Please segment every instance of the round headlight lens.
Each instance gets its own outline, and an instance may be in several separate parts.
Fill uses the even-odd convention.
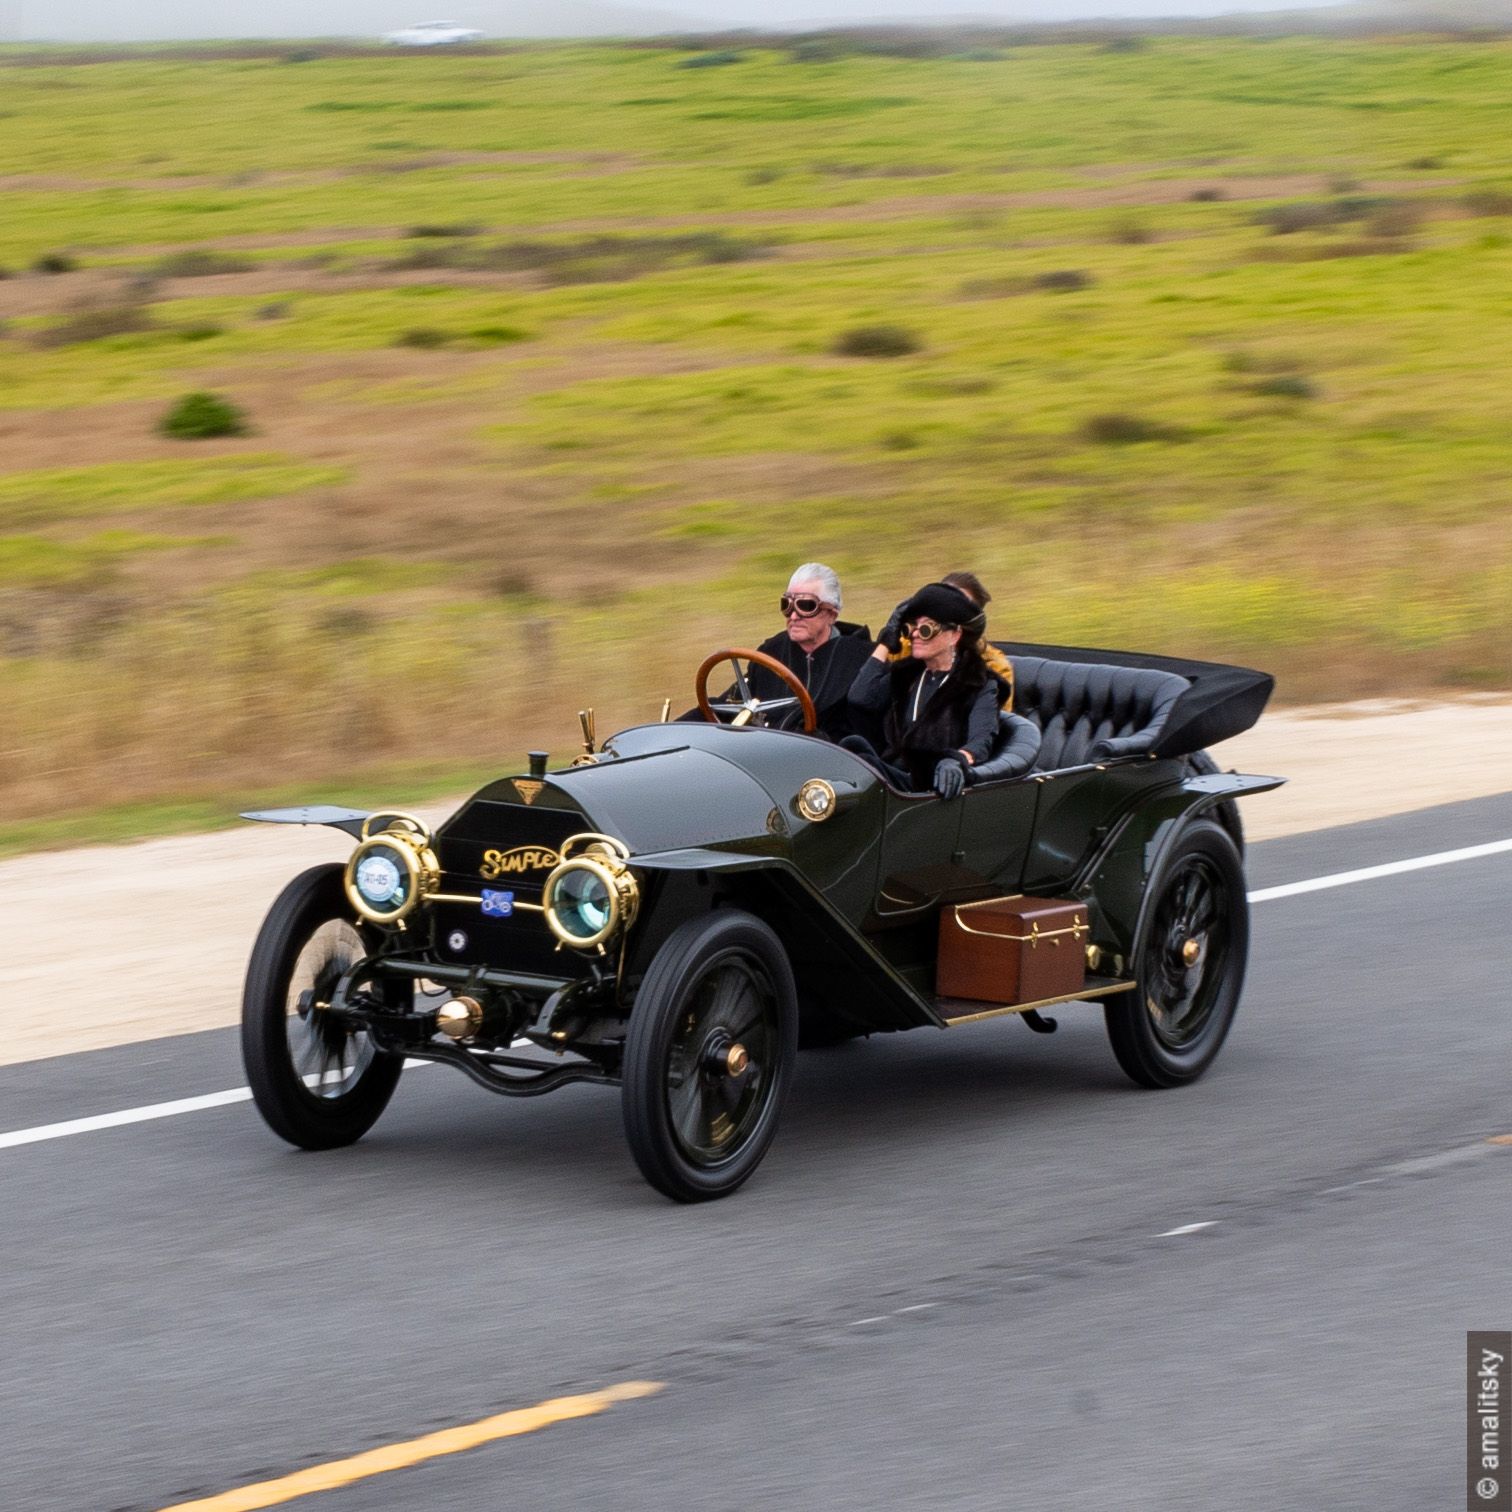
[[[402,906],[405,899],[407,880],[406,869],[391,847],[381,846],[368,851],[362,858],[355,869],[355,885],[362,898],[376,908],[386,911]]]
[[[554,915],[564,931],[576,939],[587,941],[598,937],[610,922],[615,905],[609,886],[597,872],[573,866],[562,872],[553,891]]]

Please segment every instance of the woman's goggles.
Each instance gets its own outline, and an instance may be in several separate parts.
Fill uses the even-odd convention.
[[[825,601],[813,595],[795,595],[783,594],[779,601],[781,612],[785,618],[795,614],[803,618],[812,617],[825,607]]]
[[[956,626],[942,624],[927,620],[921,620],[908,627],[911,638],[927,643],[946,631],[960,628]]]

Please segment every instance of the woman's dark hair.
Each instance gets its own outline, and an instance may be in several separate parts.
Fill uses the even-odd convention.
[[[954,670],[967,685],[979,680],[985,682],[990,676],[983,657],[983,627],[980,618],[974,622],[960,627],[960,639],[956,648]]]

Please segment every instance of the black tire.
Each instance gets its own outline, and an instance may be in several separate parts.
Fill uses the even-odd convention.
[[[1211,810],[1232,839],[1241,859],[1244,857],[1246,845],[1242,820],[1237,802],[1231,797],[1222,799]],[[1185,765],[1191,774],[1200,776],[1218,774],[1222,770],[1212,756],[1204,749],[1189,754],[1185,759]]]
[[[1242,864],[1232,839],[1219,822],[1199,818],[1180,835],[1152,881],[1132,960],[1136,988],[1103,1000],[1108,1035],[1119,1064],[1134,1082],[1150,1088],[1168,1088],[1194,1081],[1212,1064],[1229,1030],[1241,995],[1247,959],[1249,918]]]
[[[334,987],[343,970],[367,951],[343,891],[340,864],[313,867],[293,879],[273,904],[253,948],[244,989],[241,1035],[244,1063],[255,1104],[270,1128],[290,1143],[309,1150],[329,1149],[351,1144],[368,1131],[386,1107],[402,1072],[402,1057],[379,1051],[366,1033],[353,1033],[312,1006]]]
[[[623,1064],[622,1106],[627,1138],[638,1168],[652,1186],[674,1200],[693,1203],[728,1195],[746,1181],[760,1163],[775,1134],[796,1051],[798,1012],[791,966],[777,937],[765,923],[744,911],[724,910],[684,922],[664,941],[645,975],[630,1015]],[[749,1060],[741,1073],[731,1075],[725,1056],[738,1044]]]

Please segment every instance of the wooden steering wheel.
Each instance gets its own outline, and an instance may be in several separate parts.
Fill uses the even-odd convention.
[[[802,732],[811,734],[818,726],[817,711],[808,690],[792,671],[776,659],[760,651],[738,648],[731,648],[712,653],[700,666],[694,679],[698,708],[710,723],[721,723],[720,714],[729,716],[728,723],[742,727],[755,721],[765,724],[769,714],[797,707],[802,711]],[[761,666],[773,673],[792,691],[793,696],[763,700],[753,694],[740,663],[742,659]],[[711,703],[708,694],[709,673],[715,667],[726,660],[733,664],[736,688],[741,701],[732,703]]]

